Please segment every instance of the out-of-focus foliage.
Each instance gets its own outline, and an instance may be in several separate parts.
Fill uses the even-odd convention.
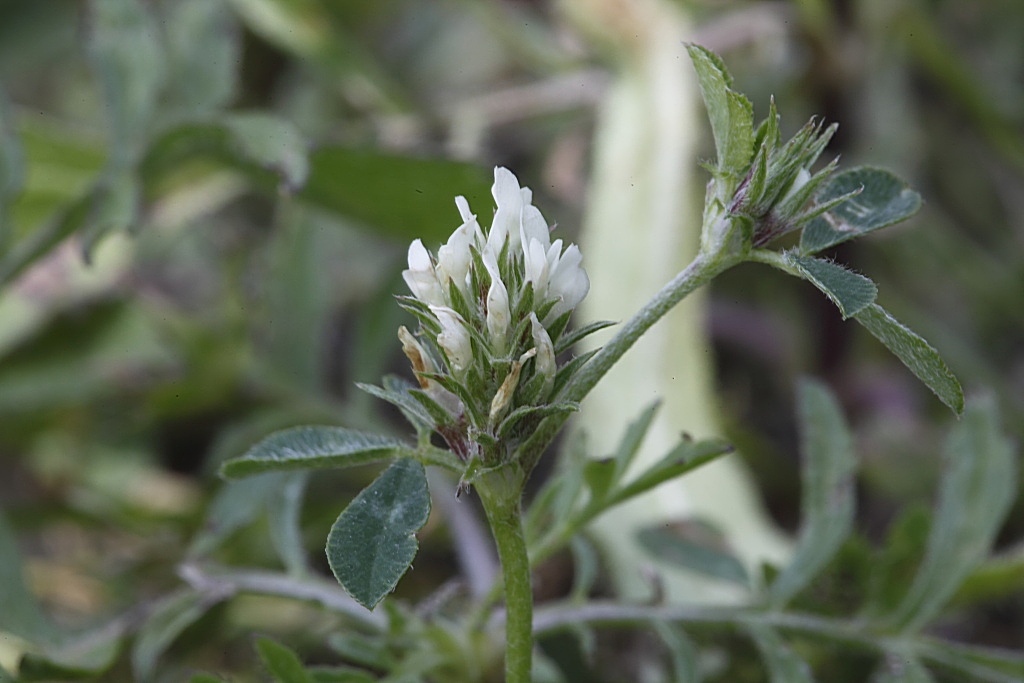
[[[331,662],[309,680],[369,680],[348,665],[387,669],[395,653],[373,648],[364,637],[405,620],[416,626],[420,659],[458,649],[413,613],[364,612],[329,582],[321,544],[339,506],[377,474],[360,468],[314,477],[278,472],[226,483],[216,477],[219,465],[275,430],[306,422],[388,431],[395,417],[351,387],[401,367],[395,306],[405,242],[416,236],[436,245],[458,222],[452,195],[485,207],[490,165],[511,164],[556,206],[553,216],[572,229],[585,199],[588,140],[607,62],[565,23],[556,2],[376,0],[51,0],[0,5],[0,461],[6,474],[0,484],[0,681],[18,668],[24,680],[69,679],[102,671],[105,680],[182,680],[197,669],[253,680],[261,669],[289,681],[294,660]],[[861,162],[895,168],[926,200],[914,224],[824,251],[876,277],[884,294],[880,303],[939,347],[968,391],[991,387],[1013,438],[1024,438],[1024,206],[1019,189],[1024,181],[1024,5],[1014,0],[975,3],[946,0],[742,2],[682,2],[696,20],[694,40],[725,54],[740,89],[762,104],[772,92],[797,123],[813,113],[842,124],[830,149],[850,165]],[[873,338],[796,284],[743,269],[719,282],[709,307],[731,440],[743,446],[777,519],[793,527],[804,500],[804,537],[848,523],[844,508],[823,508],[824,489],[800,495],[791,386],[801,372],[826,376],[848,411],[861,465],[855,536],[836,552],[828,573],[796,597],[796,607],[848,612],[861,607],[849,586],[868,592],[870,618],[909,628],[931,619],[948,597],[957,610],[942,613],[943,632],[963,641],[1014,650],[1024,648],[1024,508],[1019,498],[1000,531],[982,504],[1001,472],[961,472],[954,460],[934,519],[911,505],[930,499],[942,472],[938,403]],[[863,680],[875,666],[855,649],[833,656],[760,629],[749,633],[777,673],[808,656],[819,680]],[[419,536],[423,550],[399,597],[423,597],[457,571],[443,527],[432,518]],[[611,638],[579,646],[550,637],[544,652],[575,680],[615,680],[615,669],[587,664],[630,647]],[[705,680],[764,681],[754,647],[711,630],[712,659],[732,661]],[[880,680],[930,680],[918,662],[894,651]],[[885,578],[863,585],[870,544],[884,539]],[[783,603],[812,579],[782,571],[769,595]],[[837,496],[847,495],[846,464],[814,475]],[[677,671],[689,670],[684,637],[667,629]],[[992,536],[997,555],[977,566],[976,545]],[[548,565],[554,586],[567,566],[556,556]],[[577,548],[577,579],[590,566]]]

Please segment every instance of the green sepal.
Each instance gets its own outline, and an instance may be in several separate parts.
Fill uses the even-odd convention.
[[[464,320],[470,323],[470,327],[477,327],[472,323],[479,322],[480,316],[479,307],[471,306],[460,289],[453,280],[448,279],[448,299],[452,309],[456,311]]]
[[[465,385],[456,380],[453,376],[443,373],[421,373],[421,377],[425,379],[434,381],[446,390],[458,397],[462,403],[464,408],[469,411],[472,424],[480,426],[486,424],[486,419],[478,409],[477,401],[470,392]]]
[[[514,410],[505,417],[496,430],[498,440],[504,440],[508,438],[515,427],[523,420],[529,418],[544,418],[552,415],[575,412],[579,411],[579,404],[574,402],[555,403],[538,406],[523,406]]]
[[[593,322],[566,333],[554,344],[554,351],[556,355],[560,354],[568,349],[581,340],[589,335],[617,324],[617,322],[604,320]]]
[[[557,396],[560,391],[576,372],[600,350],[596,349],[584,353],[574,357],[557,369],[552,385],[551,396]]]
[[[571,317],[572,311],[570,310],[559,315],[550,325],[544,325],[549,335],[552,340],[557,340],[565,330]],[[538,312],[538,319],[544,320],[540,316]]]
[[[418,386],[396,376],[390,375],[384,378],[383,387],[362,383],[355,384],[358,388],[371,395],[392,404],[400,410],[408,422],[413,425],[420,434],[432,432],[433,424],[429,413],[410,395],[409,390]]]
[[[514,306],[512,315],[513,319],[525,319],[533,308],[535,298],[533,285],[533,281],[527,281],[519,291],[520,292]]]
[[[450,412],[434,399],[424,390],[417,388],[410,388],[409,393],[424,409],[430,416],[434,423],[434,428],[445,426],[454,426],[456,422],[454,417]]]

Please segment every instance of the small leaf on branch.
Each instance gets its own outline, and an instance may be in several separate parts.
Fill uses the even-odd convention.
[[[891,653],[886,656],[885,663],[872,679],[870,683],[934,683],[934,679],[928,671],[916,658],[899,653]]]
[[[271,470],[287,470],[354,466],[382,460],[409,449],[408,445],[394,438],[340,427],[322,426],[303,426],[276,432],[255,445],[243,456],[227,461],[221,468],[222,475],[229,478],[238,477]]]
[[[88,3],[89,20],[88,52],[91,63],[102,86],[111,137],[111,159],[113,167],[121,169],[132,163],[156,109],[157,99],[165,80],[165,55],[157,22],[146,3],[135,0],[93,0]]]
[[[725,548],[724,539],[702,523],[683,523],[671,526],[659,526],[642,529],[637,536],[640,545],[651,555],[668,563],[708,576],[749,587],[749,578],[743,564]]]
[[[801,482],[803,491],[802,510],[803,520],[797,547],[790,562],[774,580],[769,590],[769,600],[775,606],[782,606],[811,582],[832,558],[852,529],[854,514],[853,480],[856,464],[850,432],[835,398],[823,384],[806,379],[800,383],[798,399],[803,464]]]
[[[0,631],[16,635],[28,641],[42,644],[56,642],[60,637],[60,632],[50,621],[35,598],[26,585],[22,572],[22,561],[15,533],[0,509],[0,607]]]
[[[877,304],[871,304],[853,316],[874,336],[899,358],[938,398],[958,415],[963,412],[964,400],[961,385],[934,348],[925,340],[891,316],[887,311]]]
[[[273,678],[280,683],[313,683],[313,679],[304,667],[295,652],[283,645],[269,638],[258,638],[256,642],[256,648],[261,659]]]
[[[925,557],[913,583],[894,613],[893,621],[904,631],[917,630],[932,619],[945,605],[967,575],[987,554],[1013,501],[1017,479],[1014,446],[999,430],[997,409],[993,400],[987,397],[975,402],[965,411],[962,422],[953,429],[943,449],[946,471],[943,478]]]
[[[426,523],[431,508],[424,466],[414,459],[404,458],[396,461],[354,499],[338,517],[329,534],[326,549],[329,565],[340,584],[354,599],[368,609],[372,609],[391,591],[409,567],[418,549],[415,533]]]
[[[749,624],[746,629],[757,646],[767,666],[771,683],[813,683],[813,679],[809,665],[786,646],[775,630],[762,624]]]

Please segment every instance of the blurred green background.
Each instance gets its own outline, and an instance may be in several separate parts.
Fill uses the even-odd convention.
[[[229,563],[276,567],[280,562],[266,540],[273,518],[245,527],[206,511],[222,488],[216,466],[274,429],[310,421],[403,430],[388,412],[352,385],[405,369],[394,331],[405,318],[394,302],[408,241],[417,236],[434,247],[459,223],[452,197],[461,193],[485,216],[492,166],[507,165],[534,189],[548,219],[573,235],[584,211],[596,109],[616,62],[577,28],[557,2],[546,0],[94,0],[0,1],[0,497],[0,503],[21,543],[26,581],[58,623],[79,627],[164,595],[178,583],[174,568],[189,550]],[[842,124],[827,156],[892,168],[924,196],[926,208],[909,223],[842,247],[836,257],[879,282],[880,302],[936,346],[969,391],[993,391],[1011,435],[1024,438],[1024,3],[1017,0],[799,0],[787,1],[676,0],[694,26],[685,39],[719,51],[762,118],[773,94],[789,134],[814,114]],[[888,353],[805,284],[744,266],[715,282],[704,321],[716,350],[716,387],[728,437],[741,446],[775,521],[792,530],[799,514],[792,386],[801,373],[822,376],[838,391],[855,429],[862,463],[859,530],[878,541],[901,508],[932,500],[939,472],[938,445],[950,419],[942,406]],[[186,666],[249,672],[255,667],[248,634],[257,629],[315,643],[327,627],[309,608],[252,598],[209,613],[171,653],[161,675],[172,681]],[[1009,573],[956,629],[965,640],[1024,648],[1024,507],[1019,500],[999,542]],[[322,542],[339,504],[372,473],[317,476],[306,493],[304,561],[323,569]],[[456,570],[443,528],[427,526],[415,572],[401,591],[420,595]]]

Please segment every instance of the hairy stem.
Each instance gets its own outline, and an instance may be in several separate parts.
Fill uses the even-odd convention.
[[[502,571],[506,610],[505,629],[505,683],[530,683],[533,645],[532,626],[533,612],[530,564],[522,524],[521,494],[525,478],[520,469],[509,467],[490,473],[477,483],[476,487],[496,544]]]

